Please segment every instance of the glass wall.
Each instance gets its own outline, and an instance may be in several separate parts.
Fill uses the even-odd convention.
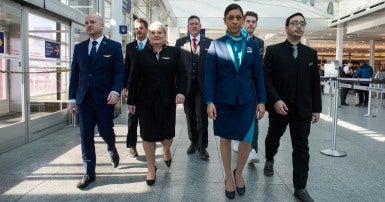
[[[21,27],[20,23],[21,21],[21,9],[18,7],[6,2],[2,1],[0,3],[0,71],[0,128],[10,124],[14,124],[22,120],[21,112],[22,114],[22,77],[23,69],[21,65],[21,41],[20,37]]]
[[[28,14],[29,24],[28,28],[29,32],[29,82],[30,98],[31,108],[31,119],[53,112],[62,110],[67,108],[66,100],[68,99],[67,93],[68,85],[68,73],[70,69],[69,58],[69,27],[68,23],[61,22],[57,19],[53,19],[42,15],[30,13]]]
[[[57,0],[60,1],[62,3],[67,5],[85,14],[93,13],[98,12],[99,8],[98,7],[98,1],[96,0]]]

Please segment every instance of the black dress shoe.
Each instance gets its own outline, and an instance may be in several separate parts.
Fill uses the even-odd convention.
[[[345,103],[340,104],[344,106],[349,106],[349,104]]]
[[[204,148],[203,148],[199,150],[199,157],[203,160],[208,160],[209,159],[209,155],[206,149]]]
[[[172,159],[168,160],[164,160],[165,163],[167,167],[170,167],[171,165]]]
[[[130,154],[134,157],[138,157],[138,153],[136,147],[134,146],[135,147],[131,147],[130,150]]]
[[[156,178],[157,167],[155,165],[155,178],[151,180],[147,180],[146,178],[146,182],[148,186],[152,186],[155,182]]]
[[[111,160],[114,168],[118,167],[119,163],[119,161],[120,159],[118,154],[114,154],[112,155],[111,156]]]
[[[245,194],[245,185],[242,186],[244,187],[237,187],[236,184],[236,179],[235,175],[236,169],[234,169],[233,172],[235,185],[236,187],[236,192],[237,190],[238,194],[243,195]]]
[[[225,193],[226,197],[230,199],[234,199],[235,197],[235,190],[233,191],[227,191],[226,188],[226,179],[225,182]]]
[[[77,188],[82,189],[86,188],[91,182],[94,182],[96,177],[95,178],[95,174],[93,175],[89,175],[85,174],[81,180],[81,181],[78,182],[77,187]]]
[[[194,154],[196,150],[196,147],[194,143],[191,143],[187,150],[187,154]]]

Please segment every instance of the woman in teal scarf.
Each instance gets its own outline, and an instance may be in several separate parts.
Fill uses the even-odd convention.
[[[220,137],[220,148],[222,161],[225,172],[225,193],[227,197],[231,199],[235,197],[235,190],[242,196],[245,192],[245,183],[242,174],[251,146],[254,130],[254,126],[255,116],[263,117],[265,110],[264,104],[266,99],[261,56],[260,56],[257,42],[254,40],[249,40],[247,31],[242,28],[244,17],[242,9],[238,4],[231,4],[226,9],[224,15],[224,22],[227,27],[226,35],[212,42],[207,55],[205,70],[205,101],[207,105],[207,112],[209,117],[213,119],[214,127],[214,135]],[[236,140],[240,141],[236,168],[231,173],[231,140]]]

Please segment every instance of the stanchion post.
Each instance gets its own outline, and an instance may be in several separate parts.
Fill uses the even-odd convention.
[[[367,114],[364,114],[365,117],[376,117],[376,115],[372,114],[371,111],[371,103],[372,99],[371,92],[373,91],[369,90],[368,94],[368,105]],[[367,89],[371,89],[370,88],[372,84],[369,84],[369,88]]]
[[[332,116],[331,107],[331,103],[333,103],[332,94],[332,78],[329,78],[329,94],[330,102],[329,102],[330,104],[328,108],[328,116],[332,117],[330,116]]]
[[[346,152],[342,151],[336,150],[336,133],[337,129],[338,111],[338,106],[339,88],[339,83],[338,78],[337,78],[334,83],[335,90],[334,99],[334,103],[333,120],[332,135],[333,147],[330,149],[325,149],[320,151],[322,154],[335,157],[343,157],[347,155]]]

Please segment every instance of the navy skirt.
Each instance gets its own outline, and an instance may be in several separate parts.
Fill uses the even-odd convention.
[[[214,131],[214,135],[227,139],[231,140],[235,140],[247,142],[252,142],[254,132],[255,122],[256,105],[252,104],[240,106],[236,106],[219,104],[215,104],[217,113],[217,118],[213,121]]]

